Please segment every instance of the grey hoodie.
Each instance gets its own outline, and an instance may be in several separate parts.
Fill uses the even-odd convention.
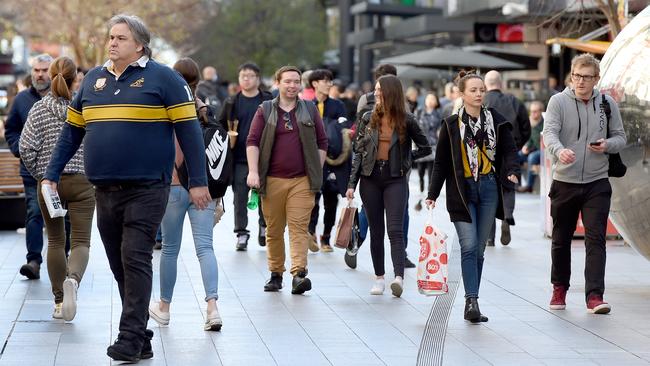
[[[609,95],[605,96],[611,108],[611,116],[609,122],[610,137],[607,138],[607,120],[604,108],[601,106],[602,100],[601,92],[594,89],[591,97],[587,103],[577,97],[572,89],[566,88],[563,92],[552,96],[548,105],[544,121],[543,137],[546,150],[550,155],[553,163],[553,179],[564,182],[584,184],[608,177],[608,170],[609,166],[607,154],[595,153],[588,149],[589,142],[593,142],[601,138],[606,138],[608,153],[616,153],[622,150],[626,144],[626,138],[618,105]],[[559,152],[565,148],[570,149],[575,153],[576,159],[573,163],[566,165],[559,162]]]

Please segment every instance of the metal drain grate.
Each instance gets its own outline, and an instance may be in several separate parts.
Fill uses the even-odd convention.
[[[438,296],[435,299],[425,327],[417,357],[417,366],[435,366],[442,365],[445,340],[448,322],[451,311],[461,278],[460,273],[460,253],[457,236],[448,248],[452,248],[449,264],[448,273],[448,285],[449,291],[446,295]]]

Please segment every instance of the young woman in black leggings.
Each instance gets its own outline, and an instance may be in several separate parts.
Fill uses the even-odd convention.
[[[404,213],[407,204],[408,188],[407,178],[413,160],[430,154],[432,150],[413,115],[405,111],[403,90],[400,82],[394,75],[385,75],[378,79],[375,88],[376,105],[373,110],[364,114],[358,123],[354,149],[353,164],[346,197],[353,199],[356,186],[360,179],[360,192],[369,224],[371,243],[371,253],[376,279],[371,291],[372,295],[382,295],[385,289],[384,248],[384,234],[387,227],[395,278],[391,285],[392,294],[397,297],[401,296],[403,289],[405,250],[403,226]],[[417,150],[411,151],[412,142],[416,144]],[[384,225],[384,213],[386,217],[386,229]]]

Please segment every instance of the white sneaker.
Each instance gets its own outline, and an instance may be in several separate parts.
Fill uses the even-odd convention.
[[[54,309],[52,316],[52,318],[57,319],[63,319],[62,310],[62,303],[56,303]]]
[[[385,281],[382,277],[381,279],[376,279],[374,284],[370,291],[371,296],[372,295],[381,295],[384,293],[385,287]]]
[[[398,297],[400,297],[403,291],[403,281],[402,277],[398,276],[397,275],[390,285],[393,296]]]
[[[223,324],[223,323],[217,308],[211,312],[207,312],[206,315],[206,321],[204,326],[204,330],[209,331],[220,331]]]
[[[77,306],[77,298],[78,284],[76,280],[72,278],[67,278],[63,283],[63,293],[62,314],[62,318],[67,321],[73,320],[76,314]]]
[[[159,324],[165,326],[169,324],[170,318],[170,312],[160,311],[160,302],[151,301],[148,311],[151,318],[155,320]]]

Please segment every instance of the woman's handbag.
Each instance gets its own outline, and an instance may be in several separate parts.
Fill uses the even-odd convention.
[[[428,210],[429,216],[426,222],[424,230],[420,238],[420,250],[419,261],[417,269],[417,285],[420,293],[427,296],[434,296],[444,294],[448,292],[448,272],[447,235],[438,228],[433,225],[433,212],[430,207]]]
[[[339,248],[347,249],[351,239],[357,208],[353,206],[353,201],[349,200],[347,206],[342,208],[339,221],[337,225],[336,237],[334,245]]]

